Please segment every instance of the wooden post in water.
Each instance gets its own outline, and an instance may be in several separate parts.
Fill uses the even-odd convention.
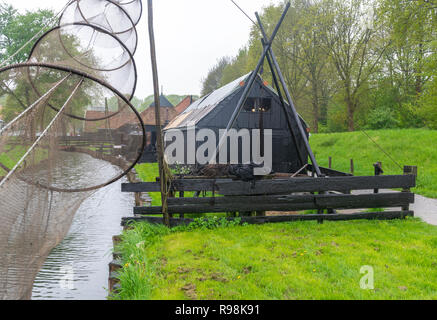
[[[167,175],[164,156],[164,145],[161,126],[160,103],[159,81],[157,67],[156,51],[153,22],[153,0],[148,0],[148,21],[150,44],[154,90],[155,111],[157,142],[157,151],[158,159],[161,190],[162,208],[165,225],[170,226],[170,219],[168,211],[168,191]]]

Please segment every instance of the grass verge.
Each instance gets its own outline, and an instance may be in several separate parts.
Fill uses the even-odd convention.
[[[119,248],[125,258],[124,267],[120,274],[121,292],[112,299],[409,299],[437,299],[437,227],[428,225],[417,219],[410,218],[406,220],[329,222],[320,225],[315,222],[301,222],[274,224],[237,226],[224,224],[212,229],[200,222],[196,227],[171,229],[141,222],[123,234],[123,241]],[[359,272],[363,266],[371,266],[374,271],[374,290],[364,290],[360,288],[360,280],[364,275]]]

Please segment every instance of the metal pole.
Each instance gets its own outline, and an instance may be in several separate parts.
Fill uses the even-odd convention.
[[[148,21],[150,44],[154,90],[155,112],[157,140],[157,151],[158,159],[161,190],[162,209],[164,218],[164,223],[168,226],[170,226],[170,219],[168,211],[168,190],[167,179],[164,160],[163,138],[162,133],[161,126],[160,103],[159,80],[158,76],[155,41],[153,22],[153,0],[148,0]]]
[[[322,176],[322,174],[316,160],[311,148],[304,129],[301,122],[286,84],[282,73],[276,58],[270,44],[269,51],[270,55],[272,58],[275,68],[280,80],[287,98],[289,104],[300,132],[306,148],[309,155],[314,168],[316,172],[317,176]],[[263,37],[266,41],[267,35],[258,13],[256,13],[256,17],[258,21]]]
[[[235,110],[232,115],[224,134],[220,139],[215,151],[214,155],[210,158],[210,162],[213,161],[215,162],[217,155],[224,142],[227,138],[227,135],[229,131],[234,125],[237,118],[241,112],[243,106],[247,99],[247,97],[251,90],[258,74],[259,70],[260,70],[276,36],[280,28],[291,5],[292,4],[288,3],[287,4],[284,11],[270,39],[264,48],[263,53],[255,69],[252,73],[240,99]]]

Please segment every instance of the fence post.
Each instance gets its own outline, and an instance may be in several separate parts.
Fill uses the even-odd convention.
[[[329,157],[329,169],[332,169],[332,157]]]
[[[374,175],[377,176],[378,176],[384,173],[383,169],[382,168],[382,162],[377,162],[373,164],[374,168]],[[374,189],[374,194],[379,193],[379,189],[375,188],[377,189]]]
[[[403,173],[405,175],[413,175],[417,177],[417,166],[404,166]],[[401,208],[403,209],[401,210],[405,211],[409,211],[410,207],[411,206],[407,205]],[[409,188],[405,188],[401,191],[404,192],[409,192],[412,190]]]
[[[182,198],[184,198],[185,194],[184,191],[180,191],[179,193],[179,197]],[[180,214],[179,216],[181,219],[185,218],[185,215],[184,214]]]
[[[353,176],[354,174],[354,160],[352,159],[350,159],[350,171]]]

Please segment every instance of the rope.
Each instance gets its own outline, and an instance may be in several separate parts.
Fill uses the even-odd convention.
[[[229,0],[247,17],[256,27],[260,28],[259,27],[258,25],[241,7],[233,0]]]
[[[36,39],[38,38],[40,34],[44,32],[47,28],[47,26],[38,31],[30,40],[29,40],[13,54],[5,60],[0,64],[0,67],[2,67],[15,57],[31,43]],[[51,26],[55,19],[57,19],[59,16],[68,6],[72,1],[73,0],[68,0],[66,5],[51,19],[49,21],[48,26]]]
[[[360,131],[365,134],[382,152],[394,163],[402,170],[403,170],[402,166],[387,152],[373,139],[371,137],[368,133],[363,130]]]

